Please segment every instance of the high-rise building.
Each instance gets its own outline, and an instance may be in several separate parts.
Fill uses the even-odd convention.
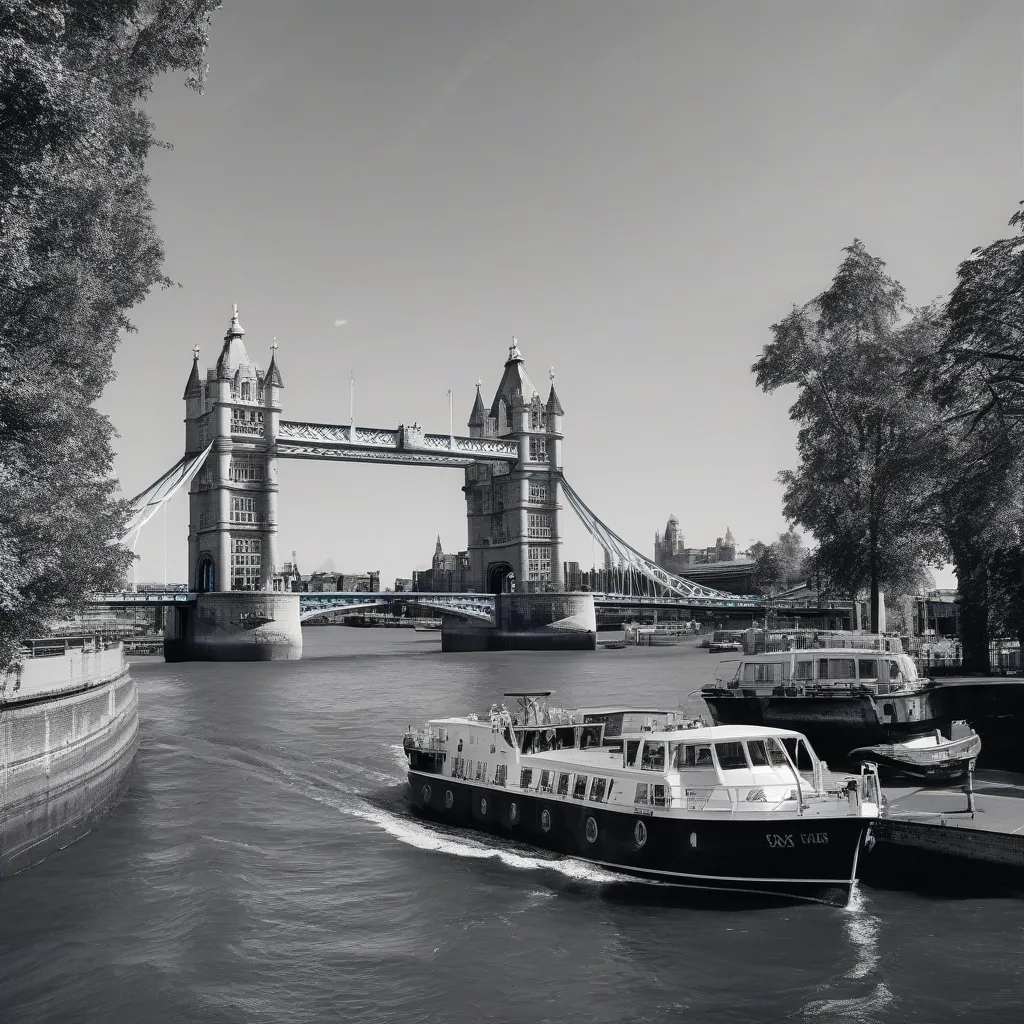
[[[566,590],[572,592],[582,590],[583,576],[579,562],[572,561],[564,563],[563,570],[564,585]]]

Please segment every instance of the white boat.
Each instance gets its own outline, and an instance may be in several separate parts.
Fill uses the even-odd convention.
[[[864,764],[859,775],[838,777],[827,770],[803,735],[794,731],[751,726],[713,726],[668,722],[668,713],[626,708],[552,711],[541,704],[546,694],[519,694],[521,709],[514,717],[503,704],[494,706],[488,716],[440,717],[405,735],[413,811],[450,824],[493,833],[593,862],[629,877],[689,888],[753,893],[845,905],[856,877],[858,858],[872,822],[878,817],[881,797],[876,767]],[[663,714],[666,723],[635,728],[636,720]],[[605,734],[622,725],[618,738]]]
[[[958,780],[974,769],[982,744],[981,738],[963,720],[952,722],[949,738],[943,736],[940,729],[901,743],[883,744],[858,748],[850,753],[851,759],[871,761],[894,772],[928,782],[942,782]]]

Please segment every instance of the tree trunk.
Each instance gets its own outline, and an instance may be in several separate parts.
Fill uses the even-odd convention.
[[[870,558],[870,632],[878,635],[880,622],[879,593],[880,589],[879,584],[878,551],[877,528],[873,519],[869,530]]]
[[[960,599],[960,634],[962,646],[962,667],[965,672],[985,674],[990,673],[988,622],[988,592],[987,569],[984,560],[975,553],[960,549],[954,552]]]

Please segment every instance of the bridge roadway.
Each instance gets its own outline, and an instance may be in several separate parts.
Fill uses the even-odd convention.
[[[351,611],[381,607],[396,603],[412,604],[474,620],[493,621],[494,595],[480,593],[418,592],[387,592],[299,592],[300,620],[344,610]],[[766,599],[758,596],[736,595],[735,599],[692,597],[623,595],[594,592],[594,601],[597,609],[633,608],[710,610],[743,613],[764,613],[769,605],[773,612],[790,612],[810,615],[832,612],[849,611],[850,605],[844,602],[823,602],[820,607]],[[170,589],[163,591],[130,591],[114,594],[98,595],[90,600],[91,605],[122,606],[177,606],[196,603],[197,593]]]

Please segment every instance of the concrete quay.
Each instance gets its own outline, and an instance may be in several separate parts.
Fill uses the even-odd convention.
[[[966,784],[921,787],[912,781],[882,787],[887,803],[884,816],[871,829],[876,843],[870,853],[862,857],[859,874],[862,883],[879,888],[902,889],[949,896],[984,895],[1024,895],[1024,775],[984,769],[974,773],[972,782],[974,810],[972,814]]]

